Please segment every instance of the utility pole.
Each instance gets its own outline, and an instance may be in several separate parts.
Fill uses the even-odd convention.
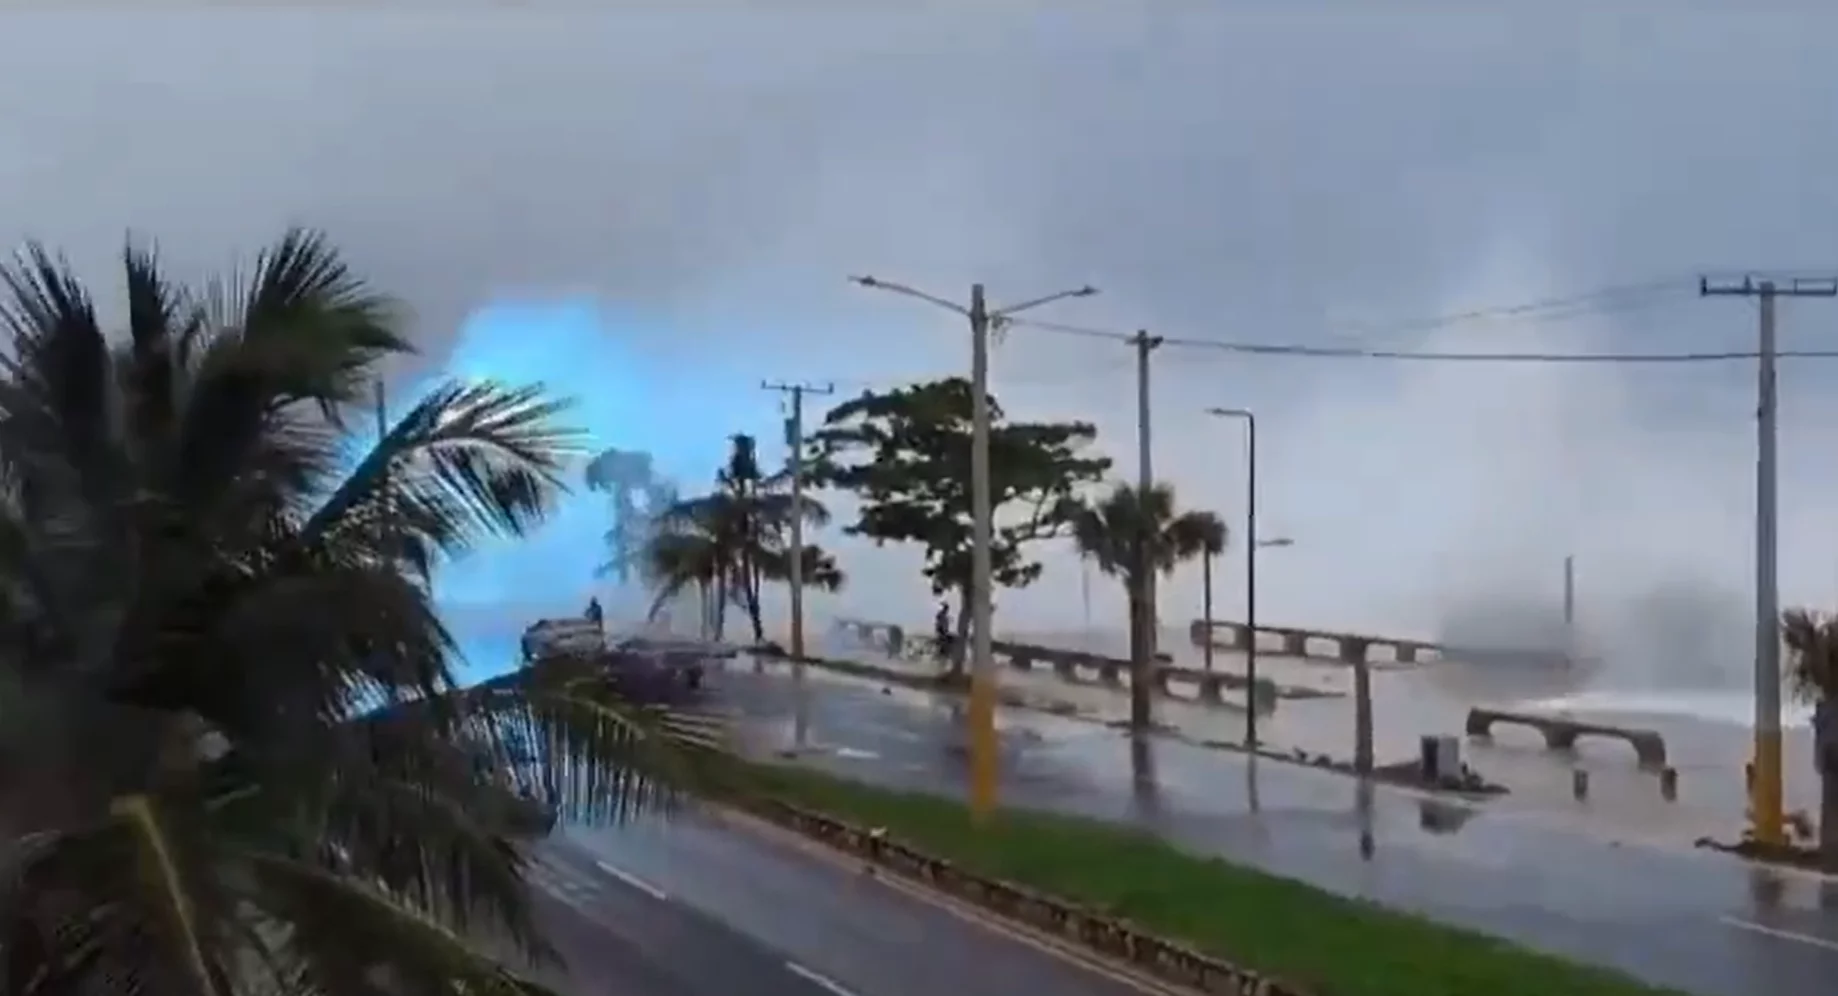
[[[1562,614],[1565,663],[1573,665],[1576,650],[1575,627],[1575,555],[1566,555],[1563,564]]]
[[[1754,838],[1761,844],[1784,844],[1781,712],[1781,643],[1779,634],[1777,465],[1776,308],[1777,297],[1838,297],[1838,278],[1776,280],[1746,276],[1738,282],[1700,279],[1700,296],[1758,297],[1758,392],[1755,537],[1755,672],[1754,777],[1751,789],[1751,814]]]
[[[1136,637],[1132,642],[1131,693],[1131,730],[1137,734],[1147,734],[1152,720],[1150,692],[1155,659],[1156,629],[1156,567],[1151,548],[1155,538],[1150,534],[1156,525],[1139,513],[1135,574],[1137,610],[1135,614]],[[1164,342],[1162,337],[1152,336],[1144,329],[1128,340],[1136,352],[1139,466],[1137,490],[1140,512],[1146,512],[1148,495],[1153,486],[1150,359],[1152,352]]]
[[[790,595],[790,654],[793,660],[794,704],[794,745],[801,749],[807,740],[808,714],[804,684],[806,655],[803,604],[803,494],[804,460],[803,402],[806,395],[829,395],[835,390],[832,384],[780,383],[762,382],[762,389],[790,394],[790,414],[786,422],[785,440],[788,448],[788,469],[791,477],[792,505],[787,569]]]
[[[972,337],[972,415],[973,429],[971,449],[972,571],[971,597],[972,679],[969,713],[972,764],[971,807],[974,820],[987,820],[996,807],[999,745],[994,726],[996,694],[992,642],[993,600],[993,508],[990,455],[991,418],[988,400],[989,335],[991,323],[983,284],[972,284],[968,314]]]
[[[858,285],[914,298],[951,311],[968,319],[972,341],[972,445],[971,449],[972,573],[970,592],[972,623],[972,676],[970,710],[972,764],[970,801],[973,819],[982,824],[993,812],[996,803],[997,773],[997,741],[994,726],[996,692],[992,642],[993,589],[992,564],[993,517],[989,451],[988,360],[989,334],[1018,313],[1067,298],[1095,296],[1096,288],[1086,285],[996,309],[988,308],[983,284],[972,284],[969,306],[903,285],[865,275],[849,278]]]

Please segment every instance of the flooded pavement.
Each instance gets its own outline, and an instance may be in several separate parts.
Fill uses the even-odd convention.
[[[1362,786],[1345,776],[1156,738],[1141,750],[1115,730],[1089,722],[1013,709],[1002,714],[1003,798],[1014,804],[1140,825],[1191,848],[1314,884],[1323,889],[1460,924],[1573,958],[1615,966],[1645,979],[1705,996],[1804,996],[1827,993],[1838,974],[1838,885],[1805,874],[1763,870],[1708,852],[1619,841],[1535,806],[1458,803],[1391,786]],[[961,700],[828,676],[812,670],[807,684],[811,764],[885,785],[956,795],[966,782]],[[741,730],[756,749],[772,750],[789,744],[792,685],[777,668],[757,674],[742,665],[718,677],[719,693],[740,718]]]
[[[1375,751],[1379,765],[1418,757],[1420,736],[1434,733],[1461,737],[1463,758],[1485,777],[1512,790],[1494,806],[1538,812],[1545,818],[1624,839],[1689,844],[1702,837],[1735,840],[1747,822],[1743,770],[1751,745],[1745,724],[1710,720],[1688,714],[1726,708],[1731,696],[1656,695],[1589,690],[1592,673],[1439,662],[1411,668],[1377,670],[1373,675]],[[1282,700],[1275,713],[1260,720],[1259,739],[1267,747],[1347,759],[1353,755],[1352,672],[1340,664],[1261,654],[1258,673],[1276,683],[1333,693],[1330,697]],[[1475,705],[1574,716],[1598,723],[1653,730],[1664,738],[1679,781],[1676,800],[1664,799],[1657,772],[1641,771],[1629,746],[1615,740],[1585,739],[1574,750],[1553,751],[1530,729],[1501,726],[1490,743],[1464,736],[1466,714]],[[1068,682],[1049,672],[1003,669],[1002,686],[1037,703],[1062,703],[1098,720],[1121,722],[1128,718],[1127,694],[1121,689]],[[1191,741],[1243,742],[1243,711],[1164,697],[1157,699],[1157,718]],[[1786,738],[1786,800],[1789,809],[1816,812],[1818,787],[1806,728],[1789,726]],[[930,663],[895,662],[839,641],[826,649],[835,654],[930,671]],[[1243,674],[1243,654],[1216,650],[1215,669]],[[1199,666],[1197,648],[1163,644],[1180,665]],[[1572,795],[1573,771],[1588,772],[1588,798],[1579,802]]]

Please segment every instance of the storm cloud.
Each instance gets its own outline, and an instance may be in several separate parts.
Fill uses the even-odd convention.
[[[1753,341],[1753,306],[1695,297],[1697,272],[1838,265],[1838,71],[1825,40],[1838,14],[1709,14],[1635,3],[1619,14],[1527,2],[1484,14],[1402,3],[1360,14],[1336,4],[701,5],[609,9],[186,11],[0,13],[0,240],[44,239],[103,275],[127,230],[157,236],[176,265],[205,273],[297,222],[326,228],[367,272],[414,307],[426,374],[450,360],[469,317],[490,305],[596,311],[605,352],[534,325],[494,343],[530,354],[519,365],[579,394],[643,394],[644,424],[591,426],[609,444],[715,452],[733,430],[777,440],[779,397],[758,390],[760,379],[834,380],[845,392],[963,369],[967,338],[952,316],[843,283],[865,271],[953,296],[982,280],[1000,302],[1091,281],[1105,293],[1041,315],[1083,326],[1201,339],[1462,350],[1745,349]],[[1169,345],[1155,355],[1155,462],[1187,502],[1242,515],[1241,427],[1200,416],[1208,404],[1255,408],[1263,431],[1266,528],[1296,541],[1265,560],[1265,616],[1287,622],[1432,633],[1457,622],[1555,612],[1562,557],[1577,556],[1584,622],[1603,635],[1643,630],[1681,604],[1726,630],[1747,626],[1754,406],[1753,366],[1533,366],[1261,357]],[[1120,466],[1134,466],[1133,379],[1124,345],[1020,327],[999,347],[995,387],[1015,415],[1093,418]],[[1782,373],[1783,583],[1788,603],[1838,599],[1831,516],[1832,370],[1803,360]],[[856,582],[825,611],[921,618],[912,556],[827,538],[845,549]],[[1659,280],[1624,309],[1585,309],[1560,322],[1502,317],[1399,332],[1411,320]],[[1079,569],[1059,550],[1039,586],[1001,597],[1002,615],[1036,628],[1079,621]],[[1783,347],[1834,347],[1838,302],[1802,301],[1783,308]],[[516,571],[563,578],[595,556],[589,540],[545,546],[564,568],[506,559],[504,587],[529,592]],[[1709,637],[1685,641],[1691,680],[1741,671]],[[1196,576],[1165,587],[1163,615],[1185,619],[1198,603]],[[1099,611],[1122,607],[1104,586]]]

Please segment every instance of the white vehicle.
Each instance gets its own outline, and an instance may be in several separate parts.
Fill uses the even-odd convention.
[[[540,620],[525,629],[521,643],[522,654],[526,662],[533,662],[547,657],[562,656],[590,656],[604,654],[608,649],[607,637],[600,623],[585,617]]]

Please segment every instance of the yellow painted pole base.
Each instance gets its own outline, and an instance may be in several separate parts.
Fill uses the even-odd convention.
[[[987,674],[973,672],[969,708],[971,767],[970,806],[973,820],[980,824],[987,822],[997,806],[997,740],[994,721],[996,702],[994,683]]]
[[[1762,844],[1781,845],[1786,843],[1784,809],[1782,740],[1779,731],[1757,731],[1755,735],[1755,755],[1753,765],[1753,778],[1750,786],[1753,839]]]

